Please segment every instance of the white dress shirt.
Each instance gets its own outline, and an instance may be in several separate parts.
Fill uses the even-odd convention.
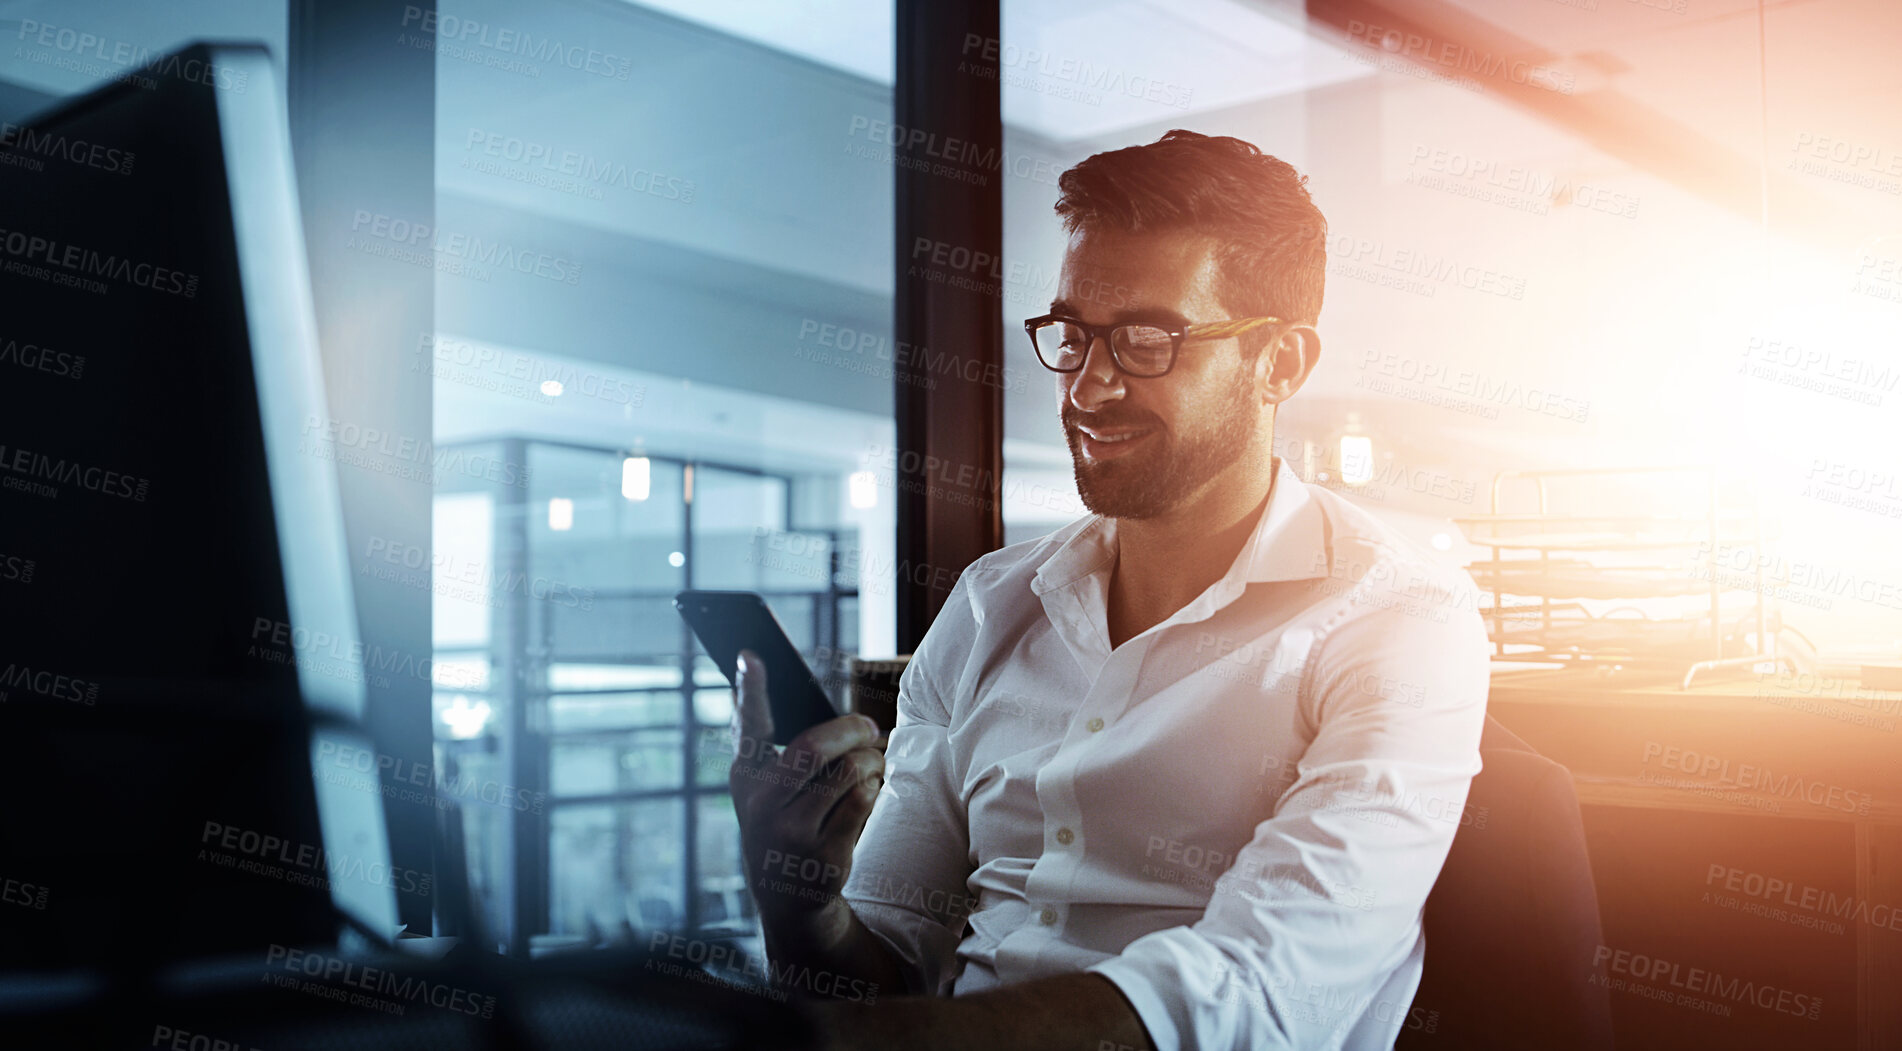
[[[1489,649],[1470,577],[1433,562],[1373,517],[1279,462],[1269,504],[1228,573],[1174,615],[1111,649],[1105,608],[1116,548],[1116,520],[1092,514],[1040,538],[983,555],[963,573],[903,674],[883,790],[859,841],[844,896],[861,920],[903,960],[912,992],[965,994],[1041,977],[1089,971],[1113,981],[1133,1006],[1158,1048],[1388,1048],[1409,1019],[1426,949],[1420,914],[1462,819],[1485,714]]]

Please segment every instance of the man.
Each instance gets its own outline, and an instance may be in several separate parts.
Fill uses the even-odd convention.
[[[730,782],[755,883],[769,954],[780,967],[879,989],[877,1004],[811,1007],[833,1046],[930,1048],[1389,1048],[1407,1016],[1425,955],[1420,915],[1458,827],[1485,716],[1487,641],[1464,574],[1440,569],[1361,510],[1298,477],[1272,454],[1275,408],[1300,389],[1318,360],[1326,224],[1294,169],[1239,140],[1172,131],[1156,143],[1095,155],[1064,174],[1057,208],[1071,234],[1050,316],[1025,322],[1054,386],[1087,518],[980,558],[963,573],[902,677],[897,722],[882,756],[870,720],[850,715],[813,728],[777,754],[757,659],[741,656],[741,744]]]

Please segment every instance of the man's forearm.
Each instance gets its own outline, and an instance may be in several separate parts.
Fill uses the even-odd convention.
[[[860,979],[870,984],[883,996],[900,996],[908,991],[901,963],[888,946],[865,926],[842,898],[836,898],[821,911],[768,922],[761,917],[767,957],[780,968],[799,967],[814,973]]]
[[[906,997],[868,1007],[842,1003],[815,1003],[807,1006],[824,1038],[820,1046],[829,1051],[854,1051],[903,1047],[910,1051],[1072,1051],[1134,1051],[1151,1047],[1141,1020],[1113,983],[1097,974],[1079,973],[1036,980],[958,998]]]

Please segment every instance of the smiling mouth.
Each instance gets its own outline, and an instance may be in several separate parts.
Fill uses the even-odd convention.
[[[1153,428],[1145,430],[1123,429],[1112,431],[1094,431],[1080,426],[1077,431],[1083,453],[1091,459],[1103,459],[1123,454],[1155,432]]]

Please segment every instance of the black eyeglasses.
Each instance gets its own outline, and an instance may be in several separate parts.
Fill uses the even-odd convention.
[[[1104,326],[1090,325],[1067,315],[1051,314],[1025,320],[1024,325],[1040,362],[1048,369],[1062,374],[1081,370],[1091,345],[1099,338],[1106,339],[1116,366],[1132,377],[1157,378],[1171,371],[1181,346],[1186,339],[1218,339],[1239,335],[1262,324],[1283,323],[1283,319],[1266,315],[1181,326],[1150,322],[1128,322]]]

